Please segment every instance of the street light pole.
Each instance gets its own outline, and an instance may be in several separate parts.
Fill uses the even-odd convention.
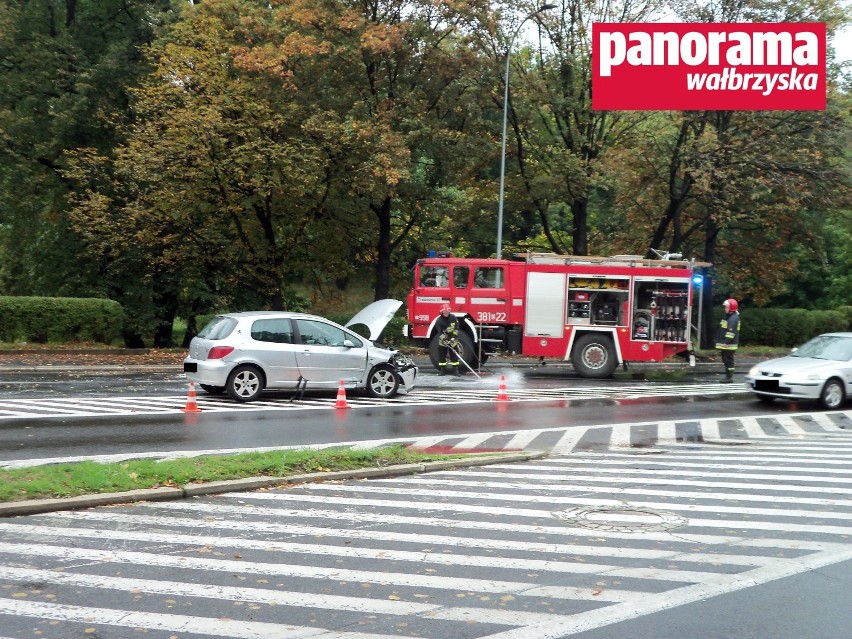
[[[510,40],[506,53],[504,84],[504,94],[502,124],[501,159],[498,206],[498,219],[496,253],[496,259],[502,259],[502,242],[505,172],[507,133],[507,124],[508,108],[510,55],[513,44],[523,25],[526,21],[545,11],[556,8],[554,4],[545,4],[525,17],[518,26]]]

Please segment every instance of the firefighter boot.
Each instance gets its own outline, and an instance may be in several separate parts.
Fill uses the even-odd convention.
[[[726,373],[725,378],[722,383],[732,383],[733,381],[734,373],[734,369],[726,369]]]
[[[444,364],[439,364],[438,367],[438,375],[440,376],[444,376],[446,372],[446,365]]]
[[[455,364],[451,366],[453,376],[459,376],[459,367],[458,363]]]

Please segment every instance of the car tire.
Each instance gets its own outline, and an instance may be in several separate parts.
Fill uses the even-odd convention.
[[[617,357],[613,343],[609,336],[592,333],[587,333],[576,340],[571,355],[571,361],[575,370],[581,377],[588,378],[601,379],[610,377],[618,365]]]
[[[225,387],[221,386],[216,386],[205,384],[199,384],[200,388],[210,395],[221,395],[225,393]]]
[[[370,373],[367,380],[366,390],[371,397],[387,399],[393,397],[397,394],[399,386],[399,377],[392,367],[387,365],[378,365]]]
[[[776,398],[772,396],[757,394],[756,396],[759,401],[765,404],[769,404],[773,403]]]
[[[242,365],[235,368],[229,375],[226,386],[226,393],[234,400],[240,402],[248,402],[256,400],[260,395],[264,386],[264,379],[261,371],[256,366],[248,365]]]
[[[472,369],[477,370],[480,364],[477,354],[477,350],[471,337],[466,332],[460,332],[458,339],[460,343],[460,352],[463,359]],[[438,335],[434,334],[430,342],[429,349],[430,360],[433,366],[437,369],[440,360],[439,356]],[[459,369],[462,374],[468,372],[468,369],[463,363],[459,363]],[[485,355],[483,355],[483,364],[485,359]]]
[[[820,396],[820,403],[824,409],[835,410],[843,406],[846,400],[845,393],[842,381],[836,378],[831,378],[825,383]]]

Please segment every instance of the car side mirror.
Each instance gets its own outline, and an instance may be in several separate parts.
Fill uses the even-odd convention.
[[[343,346],[347,348],[354,348],[355,344],[350,340],[346,338],[343,342]]]

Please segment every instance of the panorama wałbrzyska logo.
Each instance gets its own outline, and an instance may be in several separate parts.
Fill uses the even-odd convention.
[[[593,28],[593,80],[592,107],[596,110],[825,110],[826,104],[826,23],[594,23]]]

